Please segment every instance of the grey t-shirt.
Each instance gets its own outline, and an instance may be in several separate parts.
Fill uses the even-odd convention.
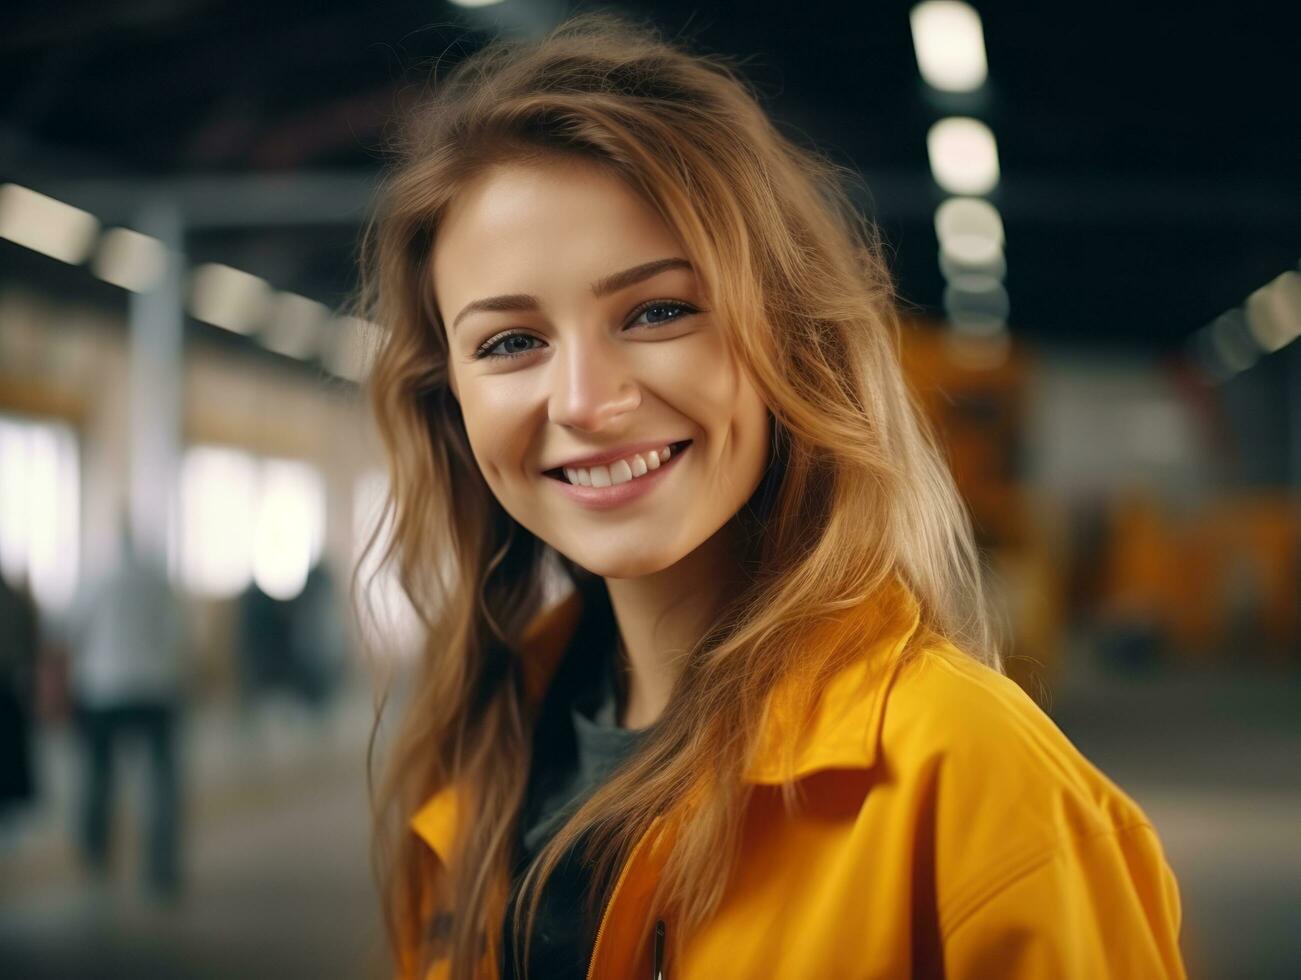
[[[519,841],[517,874],[534,859],[558,829],[636,748],[651,729],[623,729],[617,725],[617,703],[612,668],[596,671],[575,697],[568,711],[572,737],[536,747],[538,756],[531,770]],[[530,976],[552,980],[585,979],[597,925],[584,916],[588,888],[592,886],[591,873],[581,859],[582,840],[564,856],[544,886],[530,948]],[[503,980],[515,978],[512,923],[507,922],[499,967]]]
[[[616,697],[612,678],[607,672],[602,685],[590,696],[573,705],[570,712],[575,738],[575,755],[562,775],[540,799],[540,805],[526,826],[522,838],[523,848],[530,857],[537,854],[555,832],[634,750],[648,729],[626,729],[618,726]]]

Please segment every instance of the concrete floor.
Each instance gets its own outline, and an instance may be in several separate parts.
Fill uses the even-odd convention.
[[[324,727],[282,717],[269,719],[251,740],[247,731],[232,738],[229,718],[201,718],[189,727],[186,756],[191,759],[186,860],[187,888],[179,903],[166,906],[150,899],[135,875],[139,849],[134,813],[121,806],[118,841],[123,847],[110,882],[90,883],[79,870],[66,833],[75,772],[63,771],[71,744],[46,744],[44,754],[54,799],[39,826],[26,826],[19,840],[11,828],[0,865],[0,977],[40,980],[275,978],[363,978],[389,975],[368,857],[369,820],[363,769],[367,705],[356,702]],[[122,795],[144,788],[140,766],[125,778]]]
[[[180,906],[160,909],[143,900],[125,861],[114,884],[93,889],[79,876],[56,812],[0,838],[0,977],[28,980],[123,978],[365,978],[388,973],[367,855],[368,823],[363,774],[366,705],[357,704],[348,723],[334,726],[326,738],[311,729],[260,739],[232,755],[217,723],[191,741],[195,777],[208,783],[195,789],[187,860],[191,887]],[[1253,676],[1213,674],[1116,678],[1098,674],[1068,677],[1050,707],[1053,715],[1081,749],[1144,807],[1155,822],[1181,886],[1185,917],[1184,942],[1190,977],[1301,978],[1301,683],[1276,673]]]
[[[1077,673],[1054,700],[1051,714],[1076,745],[1145,809],[1160,833],[1168,859],[1179,881],[1184,910],[1183,946],[1191,978],[1301,978],[1301,675],[1273,670],[1231,673],[1204,669],[1167,677],[1157,674],[1124,677]]]

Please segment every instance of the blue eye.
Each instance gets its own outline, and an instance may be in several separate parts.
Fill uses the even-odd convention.
[[[657,300],[642,305],[634,313],[634,322],[642,316],[655,311],[671,311],[674,315],[658,320],[651,321],[648,325],[653,326],[695,312],[695,308],[681,302]]]
[[[536,336],[518,331],[511,331],[491,338],[476,350],[474,359],[504,359],[518,357],[529,353],[536,348],[518,346],[515,342],[541,341]],[[651,319],[639,325],[653,327],[698,312],[696,308],[683,302],[668,300],[654,300],[642,304],[632,312],[629,326],[637,325],[643,316],[650,314],[663,318]],[[505,350],[499,354],[493,352],[504,346]]]
[[[497,354],[491,353],[496,349],[505,345],[509,348],[512,341],[535,341],[539,338],[519,332],[512,332],[489,341],[476,352],[476,358],[506,358],[517,357],[529,352],[531,348],[520,348],[508,349],[505,353]]]

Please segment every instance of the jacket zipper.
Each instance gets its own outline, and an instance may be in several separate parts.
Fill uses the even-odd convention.
[[[665,980],[663,952],[666,930],[665,921],[661,919],[656,922],[652,971],[652,980]]]
[[[654,828],[653,824],[643,835],[622,867],[605,905],[593,945],[586,980],[593,980],[597,961],[597,954],[601,948],[602,939],[605,933],[610,911],[617,900],[620,891],[631,869],[650,839]]]

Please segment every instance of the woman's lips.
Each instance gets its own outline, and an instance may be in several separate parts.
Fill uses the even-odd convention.
[[[609,509],[642,497],[663,481],[667,473],[675,469],[680,458],[688,452],[692,445],[692,440],[672,445],[670,458],[657,468],[623,483],[606,487],[579,486],[568,482],[562,471],[549,471],[545,474],[554,482],[560,490],[576,502],[593,509]]]

